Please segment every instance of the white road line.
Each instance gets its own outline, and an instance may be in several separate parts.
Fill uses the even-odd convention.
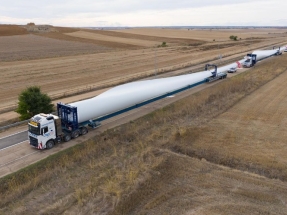
[[[5,138],[10,137],[23,132],[28,130],[23,130],[21,131],[10,135],[0,138],[0,140]],[[28,134],[27,135],[28,137]]]
[[[19,143],[12,145],[2,149],[0,149],[0,151],[3,151],[4,150],[15,146],[25,142],[29,140],[24,140],[26,141],[23,141]]]
[[[9,162],[5,163],[1,165],[0,164],[0,168],[1,168],[16,161],[17,161],[26,157],[33,154],[38,153],[38,151],[37,151],[30,153],[24,156],[18,158]]]

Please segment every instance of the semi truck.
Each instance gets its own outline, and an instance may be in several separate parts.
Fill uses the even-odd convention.
[[[243,67],[248,68],[249,68],[255,65],[256,63],[257,55],[255,54],[247,54],[246,59],[243,64]]]
[[[87,134],[88,130],[87,126],[96,127],[100,125],[97,121],[92,121],[94,120],[79,122],[78,119],[78,114],[77,107],[69,106],[58,102],[57,107],[57,111],[58,115],[40,113],[31,118],[28,123],[28,133],[30,145],[36,148],[41,149],[48,149],[53,148],[54,145],[63,141],[67,142],[74,138]]]
[[[205,71],[191,74],[165,78],[134,82],[118,86],[111,89],[93,98],[69,104],[57,103],[57,114],[48,114],[40,113],[31,118],[28,123],[28,137],[30,145],[38,149],[48,149],[53,148],[55,144],[62,142],[67,142],[82,135],[88,134],[89,128],[96,128],[100,126],[102,121],[131,110],[163,98],[173,95],[177,93],[191,88],[204,83],[226,78],[227,74],[224,72],[217,73],[217,65],[206,64]],[[214,66],[214,71],[207,71],[210,66]]]
[[[69,104],[57,103],[57,115],[40,113],[31,118],[28,123],[28,138],[31,146],[40,149],[51,149],[55,144],[63,141],[67,142],[74,138],[87,134],[89,127],[96,128],[100,126],[102,121],[128,111],[142,106],[155,101],[175,94],[182,91],[204,83],[226,78],[228,69],[238,65],[234,63],[222,67],[218,69],[216,65],[210,64],[205,64],[205,71],[190,74],[158,79],[139,81],[120,85],[109,90],[93,98]],[[249,63],[253,66],[256,62],[256,58],[260,60],[275,55],[276,50],[260,50],[248,55],[250,61],[242,60],[237,63]],[[214,67],[213,71],[208,70],[209,67]]]

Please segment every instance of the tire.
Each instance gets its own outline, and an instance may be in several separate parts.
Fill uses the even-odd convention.
[[[85,127],[83,127],[80,129],[81,135],[84,135],[88,133],[88,129]]]
[[[53,148],[54,146],[54,141],[53,140],[49,140],[46,144],[46,148],[49,149]]]
[[[76,130],[72,132],[72,138],[74,138],[74,139],[78,137],[79,137],[80,133],[80,131],[78,130]]]
[[[64,137],[64,141],[67,142],[71,140],[71,135],[70,134],[66,134]]]

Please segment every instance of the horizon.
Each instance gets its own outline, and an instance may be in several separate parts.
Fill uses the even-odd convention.
[[[276,28],[287,29],[287,26],[270,26],[266,25],[258,26],[247,26],[241,25],[243,26],[237,25],[236,26],[230,25],[231,26],[225,25],[211,25],[193,26],[195,25],[179,26],[176,25],[172,26],[127,26],[117,26],[119,27],[113,26],[65,26],[49,24],[44,24],[46,23],[41,24],[30,22],[30,23],[34,23],[37,26],[43,26],[47,25],[55,27],[82,28],[118,28],[122,29],[127,28],[125,29],[134,28],[162,28],[166,29],[171,28],[184,28],[184,29],[188,28],[193,29],[191,28],[198,29],[196,28],[209,29],[217,29],[221,28],[225,29],[232,28],[234,29],[239,28],[241,29],[246,28],[250,29],[251,28]],[[0,25],[10,25],[25,26],[29,24],[29,23],[26,24],[14,24],[12,23],[8,24],[4,24],[0,23]]]

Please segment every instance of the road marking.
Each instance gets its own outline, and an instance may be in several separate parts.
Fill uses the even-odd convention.
[[[29,140],[24,140],[26,141],[23,141],[19,143],[12,145],[2,149],[0,149],[0,151],[3,151],[4,150],[15,146],[25,142]]]
[[[4,137],[0,138],[0,140],[3,139],[8,138],[6,137],[10,137],[23,132],[27,131],[29,130],[25,130],[18,132]],[[27,135],[28,137],[28,134]]]

